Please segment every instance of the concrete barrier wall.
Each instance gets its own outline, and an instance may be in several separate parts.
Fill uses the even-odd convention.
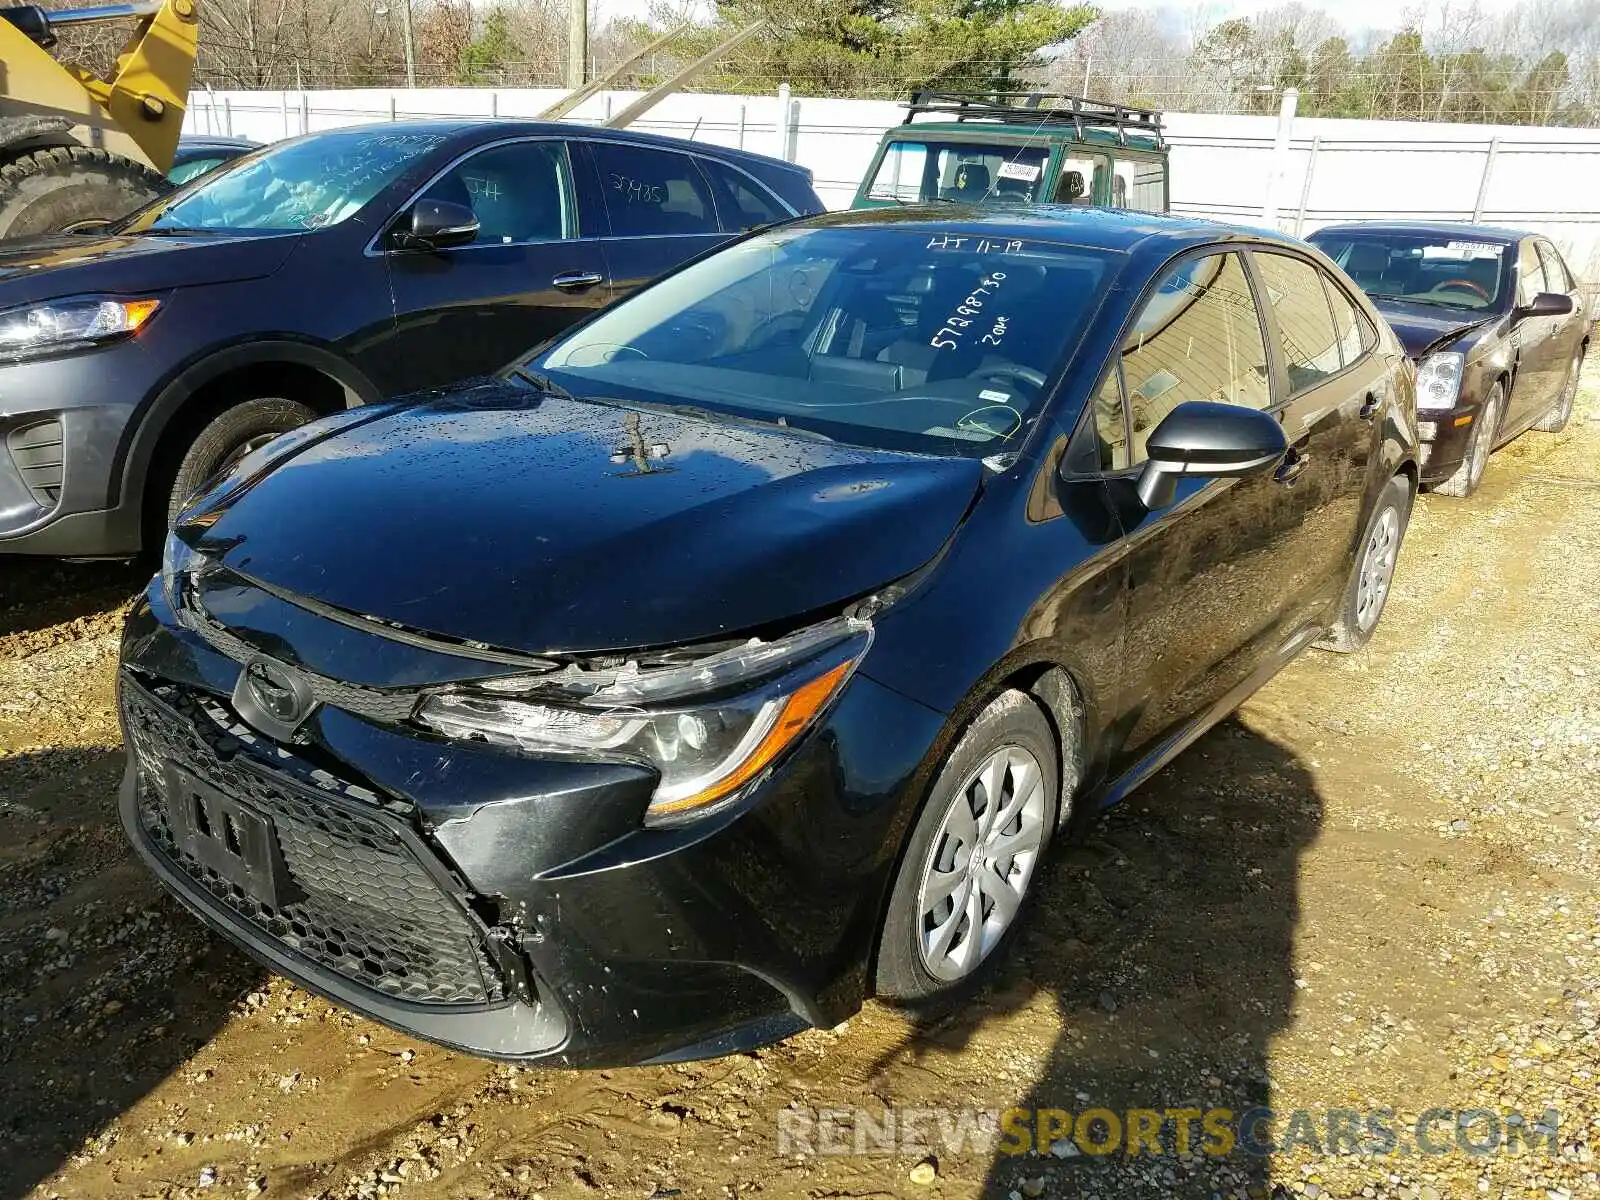
[[[1575,272],[1600,288],[1600,130],[1300,118],[1294,122],[1287,152],[1276,154],[1277,117],[1169,113],[1166,118],[1172,149],[1171,205],[1176,212],[1260,225],[1270,198],[1278,229],[1303,234],[1330,222],[1369,219],[1473,219],[1544,232],[1562,248]],[[666,99],[633,127],[641,130],[791,158],[812,170],[821,199],[832,208],[846,208],[885,128],[899,123],[904,111],[896,102],[793,97],[786,122],[779,97],[682,93]],[[190,132],[228,132],[265,141],[353,123],[430,116],[532,117],[564,94],[557,89],[365,89],[299,92],[195,92],[184,127]],[[568,119],[595,124],[639,96],[636,92],[604,92],[590,99]]]

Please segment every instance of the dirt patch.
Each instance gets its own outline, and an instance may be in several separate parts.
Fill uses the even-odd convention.
[[[991,989],[955,1018],[922,1030],[877,1004],[841,1027],[714,1063],[603,1072],[526,1071],[480,1062],[400,1037],[263,974],[164,898],[123,847],[112,804],[121,753],[111,690],[120,607],[141,581],[131,569],[0,563],[0,1200],[26,1196],[530,1197],[535,1196],[1231,1196],[1562,1197],[1600,1194],[1590,1148],[1600,1129],[1595,997],[1600,978],[1600,661],[1599,405],[1588,386],[1566,434],[1529,434],[1496,456],[1477,498],[1420,500],[1383,629],[1360,655],[1308,655],[1106,819],[1089,842],[1049,864],[1025,940]],[[1273,1155],[1007,1155],[971,1142],[916,1170],[920,1155],[779,1153],[779,1115],[831,1109],[1004,1108],[1310,1109],[1317,1133]],[[1407,1138],[1388,1156],[1335,1154],[1323,1122],[1328,1109],[1393,1109],[1402,1134],[1429,1108],[1452,1109],[1440,1131],[1453,1146],[1454,1110],[1560,1114],[1554,1152],[1417,1154]]]

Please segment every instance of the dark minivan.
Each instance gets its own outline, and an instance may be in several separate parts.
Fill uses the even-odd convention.
[[[359,404],[500,369],[534,344],[731,236],[822,208],[804,168],[750,153],[640,134],[540,122],[408,121],[316,133],[249,153],[217,168],[104,233],[8,243],[0,250],[0,553],[125,557],[156,546],[181,500],[236,456],[308,420]]]
[[[831,214],[756,234],[619,303],[494,380],[323,419],[254,453],[178,519],[164,567],[128,617],[118,689],[129,754],[121,795],[123,825],[148,864],[195,912],[286,976],[399,1028],[480,1054],[574,1065],[722,1054],[850,1015],[872,993],[922,1007],[964,995],[1015,932],[1053,838],[1078,834],[1310,644],[1351,651],[1371,638],[1384,606],[1415,490],[1412,375],[1396,340],[1338,270],[1300,242],[1225,226],[1098,209],[937,207]]]

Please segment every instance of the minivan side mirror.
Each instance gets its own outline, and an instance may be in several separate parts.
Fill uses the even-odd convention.
[[[1287,451],[1287,441],[1279,420],[1264,412],[1235,405],[1211,402],[1184,402],[1173,409],[1146,439],[1147,459],[1137,479],[1137,497],[1148,511],[1172,503],[1179,476],[1234,477],[1254,474],[1273,466]]]
[[[391,236],[392,243],[399,249],[435,250],[472,243],[479,233],[479,222],[471,209],[461,204],[424,198],[418,200],[409,212],[401,217]]]
[[[1535,295],[1529,303],[1518,308],[1515,313],[1516,318],[1520,320],[1533,317],[1558,316],[1572,313],[1574,306],[1571,296],[1562,293],[1542,292]]]

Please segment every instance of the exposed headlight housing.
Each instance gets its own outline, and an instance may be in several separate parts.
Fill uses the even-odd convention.
[[[423,700],[415,717],[421,725],[447,737],[504,745],[534,753],[577,754],[634,761],[653,768],[660,776],[645,816],[647,825],[667,825],[697,818],[737,801],[747,786],[809,729],[839,694],[871,644],[871,623],[842,617],[772,642],[756,641],[680,665],[643,669],[633,663],[615,672],[584,672],[575,668],[553,675],[495,680],[436,693]]]
[[[204,558],[174,533],[169,531],[164,544],[161,569],[159,578],[163,594],[169,606],[175,613],[179,611],[181,583],[184,576],[195,571],[205,563]]]
[[[1419,364],[1416,381],[1418,410],[1444,410],[1454,407],[1458,399],[1464,371],[1464,354],[1452,351],[1443,351],[1428,356]]]
[[[19,359],[65,352],[103,344],[132,336],[149,321],[162,303],[156,298],[126,298],[103,296],[84,296],[31,304],[0,312],[0,358]]]

